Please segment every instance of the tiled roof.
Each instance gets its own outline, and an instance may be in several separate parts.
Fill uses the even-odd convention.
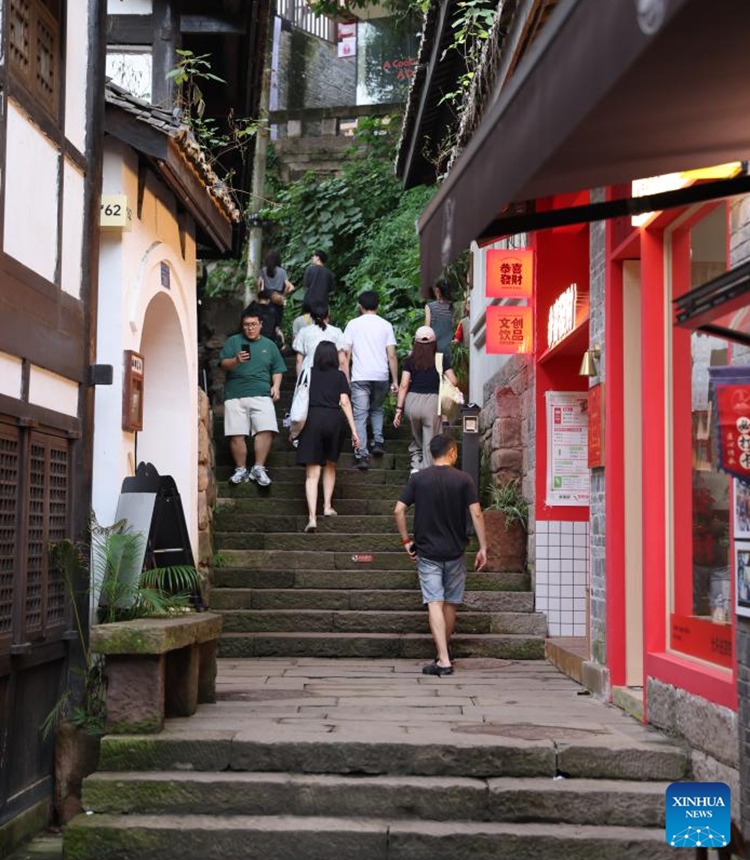
[[[159,132],[171,138],[188,167],[195,172],[218,208],[228,220],[236,223],[241,220],[241,214],[228,188],[215,172],[207,160],[206,155],[187,124],[180,121],[178,113],[166,110],[134,96],[124,89],[110,80],[105,85],[105,103],[120,109]]]

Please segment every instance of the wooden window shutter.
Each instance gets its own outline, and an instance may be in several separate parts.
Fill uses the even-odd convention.
[[[12,634],[13,618],[14,588],[18,569],[16,547],[17,513],[17,500],[19,481],[19,438],[17,428],[6,424],[0,424],[0,640],[4,639]]]
[[[50,629],[65,623],[67,603],[64,582],[59,572],[49,569],[48,544],[68,537],[69,452],[67,440],[33,431],[30,435],[28,480],[26,561],[27,567],[25,613],[25,632],[27,640],[47,633]]]
[[[10,0],[9,21],[9,53],[10,65],[29,91],[55,119],[58,114],[58,101],[61,58],[60,53],[59,22],[55,15],[39,0]]]

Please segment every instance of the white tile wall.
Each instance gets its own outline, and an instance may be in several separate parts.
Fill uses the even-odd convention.
[[[536,520],[536,610],[546,613],[549,636],[585,636],[587,630],[586,607],[586,586],[588,581],[589,559],[589,522],[545,521]]]

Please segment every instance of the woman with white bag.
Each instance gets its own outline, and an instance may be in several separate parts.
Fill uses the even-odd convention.
[[[351,406],[349,384],[344,373],[339,368],[339,358],[336,345],[329,341],[321,341],[315,350],[313,364],[309,372],[308,409],[304,426],[300,434],[297,452],[297,463],[306,467],[305,491],[308,508],[308,522],[304,529],[306,533],[316,532],[316,521],[318,489],[322,473],[323,491],[323,516],[335,516],[336,512],[331,505],[336,478],[336,465],[343,446],[347,423],[351,433],[353,448],[357,448],[359,444]]]
[[[432,465],[430,446],[431,439],[442,431],[442,420],[439,398],[441,386],[441,373],[453,386],[458,383],[450,367],[450,358],[437,352],[437,340],[434,330],[427,326],[420,326],[415,333],[412,350],[403,363],[393,427],[398,428],[405,413],[410,423],[413,437],[409,447],[412,474]]]

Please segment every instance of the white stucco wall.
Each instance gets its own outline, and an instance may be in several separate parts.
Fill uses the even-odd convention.
[[[6,185],[4,225],[4,251],[49,281],[54,281],[58,254],[57,230],[58,226],[59,164],[60,155],[58,150],[42,132],[21,110],[15,102],[9,99],[7,120]]]
[[[28,399],[30,403],[71,416],[76,416],[78,412],[78,403],[79,385],[75,382],[38,366],[31,365],[30,370]]]
[[[66,160],[63,170],[63,209],[61,261],[61,289],[79,299],[81,290],[84,214],[85,194],[83,173],[71,162]]]
[[[88,28],[89,3],[82,0],[67,3],[65,70],[66,77],[65,100],[65,134],[69,141],[81,152],[85,152],[86,134],[86,104],[85,95],[87,90],[89,57]]]
[[[192,228],[186,239],[186,254],[182,259],[174,200],[160,200],[157,191],[165,188],[150,174],[144,193],[140,220],[137,215],[138,170],[136,154],[124,145],[107,138],[104,157],[103,193],[125,193],[133,215],[132,231],[103,231],[100,257],[97,362],[114,364],[114,385],[96,388],[93,508],[101,524],[113,523],[122,480],[131,473],[131,465],[144,460],[152,463],[161,474],[171,474],[179,488],[194,554],[197,550],[197,503],[198,391],[195,244]],[[123,350],[133,350],[144,355],[144,430],[136,434],[122,430]],[[162,263],[166,263],[170,272],[170,289],[161,284]]]
[[[138,14],[151,14],[153,10],[153,4],[152,0],[107,0],[107,15],[121,14],[125,15]]]
[[[20,399],[22,390],[22,359],[4,352],[0,352],[0,394],[18,399]]]

